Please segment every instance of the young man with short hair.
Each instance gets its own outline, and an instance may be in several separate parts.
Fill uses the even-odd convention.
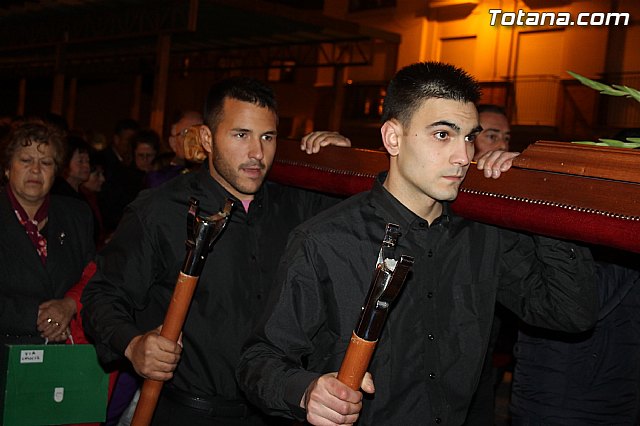
[[[113,238],[96,259],[97,273],[85,289],[82,300],[84,325],[88,335],[95,339],[97,351],[103,362],[129,359],[139,376],[166,382],[153,419],[153,425],[273,425],[246,401],[236,384],[234,371],[244,343],[262,310],[290,229],[336,201],[316,194],[264,181],[273,161],[276,147],[277,108],[274,92],[259,80],[239,77],[218,82],[209,92],[205,117],[206,126],[201,129],[208,160],[198,171],[178,176],[159,188],[144,191],[129,207]],[[187,219],[190,197],[197,198],[202,215],[211,215],[221,210],[227,198],[234,199],[235,205],[226,228],[218,239],[204,266],[182,331],[181,344],[160,336],[159,331],[186,253]]]
[[[247,345],[237,370],[238,382],[249,398],[269,413],[306,420],[315,425],[355,424],[372,425],[462,424],[481,371],[496,300],[506,305],[525,321],[543,326],[577,331],[589,328],[595,320],[596,302],[592,260],[588,252],[571,243],[522,234],[464,219],[452,213],[449,203],[455,199],[473,157],[475,136],[481,131],[475,104],[479,96],[478,83],[463,71],[447,64],[430,62],[413,64],[399,71],[389,85],[384,104],[382,141],[391,158],[388,174],[382,174],[369,192],[358,194],[302,224],[292,233],[276,277],[277,285],[258,329]],[[387,222],[401,226],[395,253],[413,256],[415,261],[400,295],[394,303],[361,388],[370,398],[338,381],[336,376],[368,290]],[[487,175],[495,178],[508,169],[515,153],[489,153],[478,162]]]

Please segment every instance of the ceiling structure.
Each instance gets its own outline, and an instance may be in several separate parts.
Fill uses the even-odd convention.
[[[0,76],[15,77],[46,76],[56,72],[77,76],[153,71],[160,49],[169,46],[171,68],[186,67],[193,69],[233,69],[270,68],[291,60],[297,67],[348,66],[371,64],[374,43],[400,44],[399,35],[322,15],[322,1],[246,0],[29,0],[25,1],[7,0],[0,4]],[[282,3],[296,4],[295,8]]]

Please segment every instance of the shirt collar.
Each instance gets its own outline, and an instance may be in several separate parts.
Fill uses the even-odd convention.
[[[380,206],[396,220],[403,222],[399,224],[403,228],[408,229],[416,223],[423,222],[427,222],[410,210],[392,195],[383,185],[388,173],[384,172],[378,175],[375,181],[371,192],[373,201]],[[442,202],[443,208],[441,215],[432,222],[431,226],[439,225],[448,226],[451,222],[452,214],[450,202]]]
[[[204,190],[212,194],[216,199],[229,198],[233,200],[235,204],[234,208],[238,208],[243,211],[240,200],[224,188],[216,179],[211,176],[208,163],[205,162],[198,170],[198,181]],[[262,202],[266,196],[266,185],[263,183],[258,191],[254,196],[253,202]]]

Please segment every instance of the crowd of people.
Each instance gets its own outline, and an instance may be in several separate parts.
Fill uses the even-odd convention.
[[[153,420],[153,425],[290,425],[303,420],[315,425],[492,424],[495,372],[491,360],[501,326],[495,304],[508,309],[523,325],[516,344],[513,413],[517,425],[604,424],[635,425],[640,418],[640,304],[637,267],[632,261],[621,264],[584,245],[494,227],[455,216],[450,207],[470,166],[495,179],[508,172],[517,153],[509,152],[510,129],[505,110],[493,105],[479,105],[480,91],[476,80],[459,67],[426,61],[402,68],[389,83],[382,116],[381,142],[390,159],[389,171],[379,174],[372,190],[345,200],[267,181],[276,150],[278,107],[273,89],[257,79],[237,77],[216,82],[207,95],[205,112],[183,111],[171,120],[168,141],[171,152],[162,153],[160,135],[127,118],[116,123],[110,146],[100,151],[55,116],[14,120],[2,128],[0,217],[6,238],[0,240],[0,335],[3,343],[65,343],[74,334],[93,344],[105,369],[118,372],[105,424],[129,424],[142,379],[165,381]],[[360,390],[351,389],[336,378],[370,281],[385,228],[390,222],[401,227],[396,253],[410,255],[416,260],[387,322]],[[190,198],[196,198],[205,214],[217,213],[229,198],[235,202],[229,222],[205,264],[179,341],[168,340],[159,333],[184,258]],[[350,146],[350,139],[335,132],[317,131],[302,138],[299,148],[312,156],[327,145]],[[186,159],[184,137],[196,126],[207,159],[200,165]],[[588,358],[592,374],[578,385],[565,367]],[[559,351],[552,377],[542,364]],[[628,350],[623,356],[612,354],[620,341]],[[606,403],[615,396],[619,405]]]

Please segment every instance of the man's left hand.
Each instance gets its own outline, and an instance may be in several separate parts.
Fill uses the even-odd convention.
[[[477,168],[484,171],[484,176],[487,178],[492,178],[496,179],[500,177],[500,175],[511,168],[513,159],[519,155],[519,152],[493,151],[489,151],[480,157],[477,162]]]

